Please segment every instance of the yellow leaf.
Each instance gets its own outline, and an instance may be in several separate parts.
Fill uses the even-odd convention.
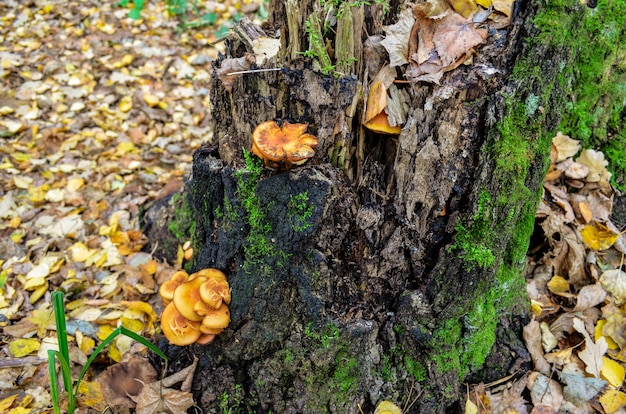
[[[77,330],[76,333],[76,341],[79,347],[85,354],[89,354],[94,347],[95,345],[95,340],[82,334],[83,333]]]
[[[12,218],[9,223],[10,227],[14,228],[15,229],[19,227],[21,223],[21,217],[19,216],[15,216],[17,217]]]
[[[109,325],[101,325],[96,335],[100,340],[104,340],[116,329]]]
[[[38,327],[38,337],[44,337],[49,326],[54,325],[54,315],[51,309],[44,307],[38,309],[33,311],[32,317],[26,318]]]
[[[0,412],[8,412],[9,408],[11,407],[18,396],[19,394],[15,393],[17,394],[15,394],[0,401]]]
[[[47,282],[46,281],[45,277],[34,277],[36,278],[31,278],[27,280],[24,284],[24,289],[27,290],[33,290],[45,284]]]
[[[600,402],[606,414],[611,414],[617,411],[626,404],[626,394],[620,391],[612,390],[607,390],[599,399]]]
[[[36,339],[29,338],[31,339],[17,339],[13,341],[9,344],[9,352],[12,357],[19,358],[23,357],[39,350],[40,346],[40,342]]]
[[[402,412],[400,408],[394,404],[388,401],[381,401],[377,406],[374,412],[374,414],[402,414]]]
[[[156,273],[158,266],[158,265],[157,261],[153,259],[149,261],[143,265],[143,269],[148,273],[152,275]]]
[[[179,243],[177,253],[177,258],[176,263],[181,267],[184,259],[184,252],[181,245]]]
[[[491,6],[492,2],[491,0],[476,0],[476,3],[480,5],[486,9],[487,9]]]
[[[604,337],[607,343],[609,351],[610,350],[614,350],[619,348],[618,344],[611,338],[608,336],[604,336],[602,333],[603,328],[606,323],[606,320],[599,320],[596,325],[595,327],[594,336],[594,340],[597,342],[600,337]]]
[[[148,318],[149,323],[155,322],[157,318],[156,312],[155,312],[150,304],[145,302],[139,301],[122,301],[121,304],[128,307],[128,309],[140,312],[140,313],[145,314]]]
[[[621,387],[624,377],[625,373],[625,369],[621,364],[616,361],[605,356],[602,357],[601,377],[605,379],[613,386],[617,388]]]
[[[122,98],[120,102],[119,107],[120,111],[124,112],[125,113],[131,110],[132,108],[132,97],[128,96],[127,96],[123,98]]]
[[[83,178],[81,177],[76,177],[68,180],[66,188],[68,192],[74,192],[78,190],[83,186],[85,182]]]
[[[456,12],[463,16],[466,19],[473,13],[477,10],[477,6],[475,0],[449,0],[449,2]]]
[[[466,401],[465,410],[465,414],[477,414],[478,412],[478,407],[468,398]]]
[[[585,243],[592,249],[596,251],[605,250],[611,247],[621,235],[612,231],[601,223],[595,221],[585,226],[581,231],[581,235]]]
[[[148,94],[148,93],[143,95],[144,101],[151,107],[153,107],[159,104],[160,101],[159,98],[152,94]]]
[[[96,249],[89,249],[83,242],[77,242],[69,248],[70,253],[72,261],[77,262],[85,262],[96,253]]]
[[[77,398],[81,404],[92,408],[100,412],[104,411],[107,405],[104,400],[100,385],[100,383],[96,382],[92,382],[82,381],[79,386]]]
[[[132,142],[128,141],[129,142],[122,142],[118,144],[117,149],[117,154],[120,155],[124,155],[135,150],[135,146]]]
[[[558,275],[554,275],[551,279],[547,284],[548,289],[553,293],[556,294],[568,292],[570,288],[569,283],[566,279]]]
[[[33,291],[29,297],[29,300],[31,304],[33,304],[37,302],[40,298],[44,296],[48,289],[48,282],[46,282],[46,283],[40,286]]]
[[[125,328],[136,333],[141,333],[144,329],[144,325],[142,321],[141,320],[126,318],[128,317],[122,316],[120,320]]]

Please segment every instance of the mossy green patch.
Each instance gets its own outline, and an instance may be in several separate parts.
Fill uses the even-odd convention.
[[[314,206],[309,201],[308,191],[295,195],[291,195],[288,204],[288,219],[292,222],[291,227],[292,230],[299,233],[303,232],[312,226],[312,224],[309,220],[313,214]]]
[[[246,167],[235,172],[235,177],[237,181],[237,188],[236,192],[238,201],[245,213],[249,231],[243,248],[245,257],[243,267],[244,271],[249,274],[253,272],[261,276],[268,276],[274,272],[274,264],[284,268],[288,256],[285,252],[275,247],[268,237],[271,228],[267,218],[267,212],[271,205],[262,205],[261,200],[256,193],[256,188],[262,173],[262,168],[260,160],[256,159],[248,152],[244,150],[244,156]],[[225,199],[225,214],[229,215],[228,207]]]
[[[447,250],[452,251],[457,249],[461,250],[461,257],[463,257],[467,264],[466,269],[470,270],[476,265],[482,268],[488,268],[494,264],[495,259],[490,242],[495,237],[494,230],[492,226],[491,207],[492,202],[490,193],[483,191],[479,194],[477,211],[472,217],[470,226],[462,220],[457,221],[455,228],[457,235],[454,243]]]
[[[626,190],[626,132],[624,119],[626,115],[626,0],[599,0],[595,8],[586,10],[573,31],[567,37],[576,53],[576,57],[570,68],[574,76],[569,102],[563,108],[560,129],[573,138],[582,140],[583,148],[602,149],[609,160],[609,169],[613,174],[612,183],[622,190]]]

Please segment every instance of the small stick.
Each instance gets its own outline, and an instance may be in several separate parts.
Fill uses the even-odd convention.
[[[0,359],[0,368],[10,368],[26,366],[31,365],[38,365],[47,362],[47,360],[36,357],[23,357],[25,358],[20,358]]]
[[[268,69],[246,70],[244,71],[231,72],[227,73],[228,76],[244,74],[253,73],[276,71],[282,70],[282,68],[270,68]]]

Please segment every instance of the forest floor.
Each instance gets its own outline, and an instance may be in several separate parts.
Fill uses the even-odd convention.
[[[70,358],[77,374],[97,346],[120,325],[150,340],[160,336],[158,286],[180,267],[193,251],[182,245],[176,263],[166,263],[141,250],[148,243],[140,228],[139,214],[155,202],[180,189],[191,167],[192,153],[211,135],[209,91],[212,73],[211,64],[223,44],[216,42],[243,13],[255,19],[263,17],[264,9],[254,2],[207,2],[199,17],[191,14],[185,18],[190,26],[205,22],[209,25],[181,31],[179,18],[167,12],[165,1],[146,2],[138,20],[127,18],[132,8],[93,0],[4,0],[0,5],[0,160],[0,413],[52,412],[46,351],[58,347],[50,292],[65,291]],[[527,276],[533,319],[523,332],[536,369],[517,380],[471,386],[466,408],[468,413],[624,412],[624,390],[626,273],[622,272],[625,237],[611,221],[613,192],[598,154],[590,152],[573,162],[579,151],[577,144],[560,138],[555,142],[553,166],[546,180],[544,197],[538,212],[538,234],[531,247]],[[102,396],[93,372],[88,372],[78,408],[102,411],[111,400]],[[131,349],[132,342],[120,337],[96,361],[99,371],[143,350]]]

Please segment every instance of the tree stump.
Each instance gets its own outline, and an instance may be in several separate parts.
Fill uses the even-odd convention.
[[[529,361],[519,337],[527,306],[522,271],[551,145],[570,75],[562,69],[574,58],[572,49],[549,38],[559,25],[559,14],[583,14],[581,4],[551,6],[538,1],[518,1],[510,26],[490,30],[486,45],[478,49],[473,64],[445,73],[440,85],[418,82],[397,86],[408,102],[408,117],[398,137],[375,134],[362,127],[363,95],[368,86],[366,38],[394,22],[401,5],[394,1],[385,15],[382,4],[340,4],[346,9],[337,23],[336,71],[342,70],[343,76],[322,73],[318,64],[300,54],[313,47],[305,25],[320,7],[314,1],[272,0],[270,23],[281,35],[282,49],[272,71],[235,75],[230,86],[215,75],[211,90],[212,112],[215,121],[214,136],[194,154],[193,173],[184,196],[195,220],[193,270],[214,266],[228,274],[232,291],[231,326],[207,347],[168,348],[168,354],[184,359],[194,353],[204,356],[195,391],[202,407],[214,413],[223,405],[245,412],[306,413],[344,413],[371,412],[382,399],[401,405],[414,395],[417,400],[409,412],[430,413],[461,412],[465,381],[491,381],[516,372]],[[309,132],[320,139],[314,159],[288,171],[270,171],[250,154],[252,130],[262,122],[275,119],[309,124]],[[242,58],[246,43],[231,43],[232,58]],[[553,16],[552,25],[538,26],[538,17]]]

